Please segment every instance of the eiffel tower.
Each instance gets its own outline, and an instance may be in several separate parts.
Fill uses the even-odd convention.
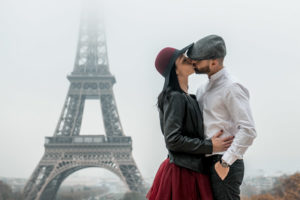
[[[56,128],[52,137],[45,137],[45,151],[43,156],[23,189],[24,200],[54,200],[57,192],[64,179],[73,173],[84,168],[95,167],[105,168],[118,176],[125,184],[129,191],[139,192],[145,194],[145,187],[143,179],[132,156],[132,140],[130,136],[124,135],[120,120],[112,87],[116,81],[114,76],[110,73],[107,54],[106,41],[104,31],[104,26],[97,13],[97,6],[92,6],[82,10],[79,32],[79,37],[75,62],[73,71],[67,77],[70,82],[69,88],[66,97]],[[80,131],[85,101],[88,99],[99,99],[102,111],[105,131],[104,135],[80,135]]]

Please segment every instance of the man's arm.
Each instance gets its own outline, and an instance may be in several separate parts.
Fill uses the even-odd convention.
[[[234,83],[233,85],[228,88],[225,92],[225,98],[224,103],[229,112],[234,124],[238,130],[236,134],[232,144],[227,150],[222,157],[223,160],[230,165],[234,163],[238,159],[242,159],[244,154],[248,148],[253,142],[257,135],[256,133],[255,126],[252,115],[249,103],[249,93],[247,89],[238,83]]]

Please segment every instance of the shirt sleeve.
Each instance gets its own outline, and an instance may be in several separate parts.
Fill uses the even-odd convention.
[[[255,126],[252,115],[249,103],[249,91],[239,83],[235,83],[227,89],[225,93],[225,101],[224,99],[225,106],[230,114],[233,123],[239,131],[236,134],[232,144],[227,150],[221,158],[226,161],[229,165],[233,164],[237,159],[242,159],[244,154],[249,146],[252,144],[257,135],[256,133]]]
[[[183,134],[183,121],[186,110],[186,101],[184,96],[180,93],[176,93],[171,95],[169,99],[164,104],[164,112],[163,116],[164,128],[164,136],[167,149],[174,151],[183,152],[194,154],[209,154],[213,152],[212,140],[210,139],[191,138]]]

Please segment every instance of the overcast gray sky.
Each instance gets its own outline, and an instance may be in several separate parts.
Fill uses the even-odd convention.
[[[133,137],[133,155],[143,176],[147,178],[154,176],[160,164],[168,156],[159,124],[158,113],[155,106],[157,96],[162,88],[163,79],[154,68],[154,60],[159,50],[167,46],[180,48],[209,34],[218,34],[225,39],[228,53],[224,64],[232,74],[240,79],[250,91],[251,105],[257,129],[258,136],[245,155],[246,175],[250,175],[261,169],[270,175],[279,171],[290,173],[300,170],[300,133],[299,129],[300,117],[300,81],[299,76],[300,68],[299,53],[300,41],[299,2],[290,0],[282,1],[267,0],[263,1],[255,0],[245,2],[238,0],[215,1],[193,0],[106,0],[103,5],[105,18],[109,61],[112,74],[116,77],[117,83],[113,86],[121,121],[125,134]],[[0,128],[0,176],[29,178],[44,152],[44,137],[53,135],[62,108],[69,84],[66,75],[72,72],[77,42],[81,4],[80,0],[0,0],[0,65],[1,69]],[[84,115],[82,133],[103,133],[103,126],[99,102],[88,101]],[[190,79],[190,93],[194,93],[198,87],[206,80],[206,76],[192,75]]]

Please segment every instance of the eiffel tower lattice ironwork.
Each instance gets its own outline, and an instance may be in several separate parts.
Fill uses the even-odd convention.
[[[107,169],[117,175],[127,186],[130,191],[134,191],[145,193],[145,187],[143,179],[132,156],[132,140],[130,136],[125,136],[121,124],[112,87],[115,82],[114,76],[110,73],[107,54],[106,42],[103,24],[95,12],[82,12],[81,17],[79,37],[74,68],[71,74],[67,76],[70,84],[62,110],[53,137],[45,137],[45,153],[27,182],[23,190],[24,200],[53,200],[63,180],[71,174],[81,169],[92,167],[98,167]],[[80,135],[80,131],[84,107],[85,99],[99,99],[102,111],[104,126],[106,134],[100,135]]]

